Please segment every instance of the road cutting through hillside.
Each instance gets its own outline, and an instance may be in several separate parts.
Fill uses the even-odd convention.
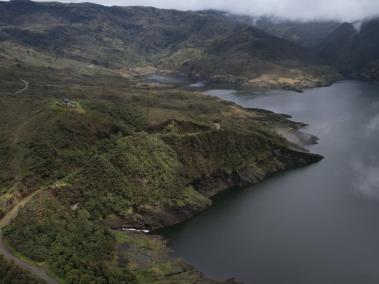
[[[12,220],[16,217],[20,209],[28,203],[39,191],[35,192],[22,200],[9,212],[0,220],[0,252],[7,261],[12,262],[19,266],[25,270],[30,272],[34,276],[44,281],[48,284],[58,284],[58,281],[57,281],[48,275],[47,270],[43,268],[29,263],[17,257],[11,253],[4,241],[3,237],[2,230],[5,226],[9,225]]]

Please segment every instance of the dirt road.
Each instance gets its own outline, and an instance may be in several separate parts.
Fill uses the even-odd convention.
[[[43,280],[48,284],[59,284],[56,280],[49,276],[47,272],[44,268],[31,264],[23,260],[18,258],[11,253],[5,244],[2,233],[2,229],[10,223],[17,215],[20,209],[34,197],[38,192],[38,191],[20,201],[13,209],[0,220],[0,252],[6,260],[11,261],[25,270],[30,272],[36,277]]]

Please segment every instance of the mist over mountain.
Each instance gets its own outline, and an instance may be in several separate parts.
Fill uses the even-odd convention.
[[[89,2],[91,2],[109,6],[113,5],[124,6],[151,6],[159,8],[163,8],[185,10],[194,10],[213,9],[226,11],[239,14],[243,14],[253,16],[270,16],[284,18],[292,20],[310,21],[315,20],[329,20],[352,21],[368,17],[379,14],[379,4],[377,1],[365,0],[336,0],[332,1],[324,0],[311,1],[293,0],[238,0],[234,1],[224,0],[215,0],[203,1],[199,0],[185,1],[163,0],[113,0],[109,1],[101,0],[94,0]],[[62,0],[62,2],[75,2],[73,3],[84,2],[81,0]]]
[[[252,17],[252,21],[253,25],[257,28],[265,31],[278,37],[287,39],[292,41],[300,45],[312,48],[316,46],[321,42],[328,36],[336,29],[337,29],[341,22],[334,20],[327,20],[323,21],[319,20],[305,21],[296,21],[287,19],[271,17]]]

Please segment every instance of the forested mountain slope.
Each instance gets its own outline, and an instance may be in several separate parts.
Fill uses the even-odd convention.
[[[344,23],[334,32],[319,46],[320,54],[347,76],[357,78],[371,80],[379,80],[379,18],[376,18],[354,23]]]

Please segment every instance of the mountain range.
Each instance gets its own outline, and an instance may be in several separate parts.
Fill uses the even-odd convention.
[[[92,4],[77,4],[43,3],[27,1],[0,2],[0,39],[2,43],[18,44],[22,48],[28,48],[55,58],[74,60],[113,69],[129,69],[138,66],[152,66],[166,72],[176,73],[180,72],[190,76],[213,80],[232,82],[242,82],[250,86],[300,88],[331,83],[337,77],[335,71],[328,67],[326,62],[313,51],[289,40],[277,37],[254,27],[248,22],[218,11],[185,12],[144,7],[108,7]]]
[[[336,79],[336,73],[333,68],[346,75],[371,79],[377,79],[377,65],[378,51],[376,38],[378,19],[364,20],[358,23],[339,23],[335,21],[327,21],[299,22],[267,17],[256,17],[240,16],[212,10],[188,12],[165,10],[147,7],[107,7],[90,3],[76,4],[69,4],[12,0],[14,1],[0,3],[0,43],[18,44],[22,48],[29,48],[56,58],[65,58],[113,69],[132,68],[138,66],[151,66],[167,72],[181,72],[194,77],[232,82],[243,82],[255,86],[279,86],[284,87],[294,81],[301,87],[327,83]],[[361,30],[355,29],[358,24]]]

